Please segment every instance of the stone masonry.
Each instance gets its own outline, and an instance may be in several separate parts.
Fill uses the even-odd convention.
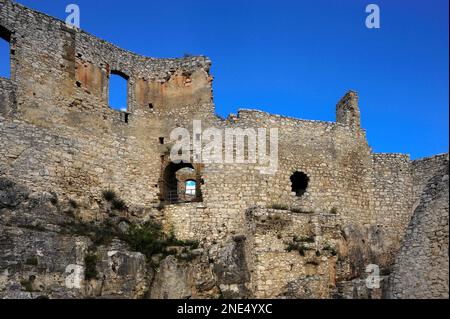
[[[0,0],[0,37],[10,44],[11,77],[0,79],[0,298],[84,298],[88,297],[121,298],[398,298],[416,297],[448,298],[448,167],[448,154],[414,161],[404,154],[380,154],[372,152],[361,124],[358,94],[350,90],[336,104],[336,122],[303,120],[244,109],[223,119],[215,115],[209,58],[201,56],[167,59],[148,58],[124,50],[44,14],[7,0]],[[194,120],[201,122],[202,128],[237,129],[278,129],[278,168],[274,174],[261,174],[258,163],[172,163],[168,155],[175,141],[170,136],[174,128],[187,128],[195,141]],[[181,240],[200,242],[189,260],[170,255],[147,258],[118,238],[99,244],[82,234],[70,232],[69,225],[79,221],[96,225],[107,222],[125,231],[131,223],[140,224],[155,219]],[[109,80],[112,73],[127,79],[127,111],[117,111],[108,106]],[[114,190],[125,202],[127,210],[114,213],[102,197],[104,190]],[[369,288],[365,284],[366,266],[376,264],[380,270],[381,286]],[[86,278],[85,273],[93,248],[97,254],[96,278]],[[185,183],[189,180],[195,182],[195,195],[185,195]],[[293,181],[296,172],[303,180]]]

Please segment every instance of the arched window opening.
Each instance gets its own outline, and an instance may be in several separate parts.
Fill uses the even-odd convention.
[[[11,40],[11,34],[8,30],[3,27],[0,26],[0,77],[11,79],[11,50],[10,46]]]
[[[128,106],[128,76],[121,72],[117,71],[111,71],[109,82],[109,105],[112,109],[124,112],[127,112]]]
[[[293,173],[290,178],[292,187],[292,192],[295,192],[296,196],[300,197],[301,196],[306,192],[309,182],[309,178],[306,174],[302,172],[297,171]]]
[[[197,202],[202,201],[200,185],[201,184],[197,173],[192,164],[188,163],[169,163],[164,170],[161,187],[162,197],[163,200],[168,203]]]

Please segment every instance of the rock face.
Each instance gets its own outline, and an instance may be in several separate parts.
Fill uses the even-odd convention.
[[[80,223],[80,209],[72,208],[71,212],[64,211],[67,207],[50,194],[30,195],[27,189],[5,179],[1,179],[0,197],[3,205],[0,212],[0,298],[171,298],[216,298],[221,295],[213,269],[214,265],[204,260],[203,248],[192,250],[189,261],[173,256],[154,256],[158,264],[150,263],[142,253],[133,251],[127,243],[114,236],[106,238],[88,232],[80,226],[89,225],[92,231],[103,232],[106,228],[100,228],[91,223]],[[113,218],[108,225],[112,227],[115,222],[118,230],[124,222],[123,217],[118,219]],[[92,212],[95,216],[99,212]]]
[[[157,271],[153,280],[149,297],[155,299],[180,299],[203,298],[218,298],[221,292],[217,286],[217,279],[214,274],[211,265],[201,257],[196,260],[186,261],[180,260],[172,256],[168,256],[161,263]]]
[[[448,154],[412,162],[407,154],[372,154],[360,121],[358,93],[349,90],[336,104],[336,122],[302,120],[245,109],[223,120],[215,115],[212,91],[211,61],[203,56],[189,56],[178,59],[154,59],[131,53],[46,15],[7,0],[0,0],[0,37],[10,43],[11,77],[0,79],[0,298],[376,298],[413,296],[448,297],[448,256],[443,253],[448,244],[448,197],[445,201],[445,174],[441,168],[448,164]],[[170,153],[176,141],[172,135],[184,127],[192,145],[208,150],[210,127],[230,135],[233,145],[218,145],[216,154],[226,162],[198,161],[196,150],[181,163],[172,162]],[[108,105],[110,75],[119,75],[127,79],[127,111],[118,111]],[[426,268],[433,268],[433,274],[424,274]],[[417,276],[407,275],[411,269]]]
[[[218,258],[214,265],[214,271],[217,277],[218,282],[220,282],[220,288],[223,298],[244,298],[250,296],[250,292],[246,286],[250,279],[250,274],[247,265],[245,246],[245,236],[235,236],[233,241],[226,243],[219,251]]]

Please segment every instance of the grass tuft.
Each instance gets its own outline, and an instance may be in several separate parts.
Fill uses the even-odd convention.
[[[115,192],[114,191],[109,189],[110,190],[104,190],[102,193],[102,195],[104,199],[105,200],[109,202],[112,202],[117,197]]]

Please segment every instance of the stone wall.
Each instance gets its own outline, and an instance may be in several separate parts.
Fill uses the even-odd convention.
[[[442,167],[448,164],[448,153],[444,154],[441,154],[430,157],[425,158],[412,161],[413,185],[413,202],[416,207],[421,198],[421,195],[426,187],[428,186],[428,181],[432,178],[439,174],[442,169]]]
[[[23,182],[38,191],[51,189],[62,195],[81,197],[81,184],[87,201],[99,196],[99,190],[110,187],[122,193],[130,204],[149,205],[158,199],[158,180],[160,176],[160,152],[159,137],[167,138],[170,131],[183,116],[183,112],[212,115],[210,61],[203,57],[189,57],[181,59],[161,59],[145,58],[124,50],[79,30],[67,28],[65,23],[9,1],[1,1],[0,25],[10,31],[13,47],[11,79],[0,79],[0,114],[3,128],[0,155],[3,159],[1,175],[13,176],[19,182]],[[128,77],[128,108],[126,112],[117,111],[108,107],[108,82],[111,71],[120,72]],[[10,160],[26,149],[27,158],[36,162],[35,166]],[[44,166],[44,176],[40,174]],[[173,115],[179,113],[175,120]]]
[[[18,98],[22,107],[23,116],[30,120],[40,116],[51,124],[55,122],[39,111],[63,112],[66,108],[88,110],[91,117],[95,114],[103,115],[108,109],[108,80],[111,72],[119,73],[128,79],[128,112],[132,114],[146,114],[151,118],[189,107],[198,114],[206,111],[198,108],[202,105],[208,108],[211,99],[211,78],[209,74],[210,61],[204,57],[187,57],[183,59],[162,59],[146,58],[122,49],[79,30],[68,28],[64,22],[31,10],[7,0],[1,0],[2,8],[0,15],[0,24],[11,33],[11,41],[14,45],[13,49],[11,78],[20,88]],[[35,112],[30,111],[30,106],[39,106]]]
[[[410,222],[399,253],[395,261],[395,266],[390,277],[389,298],[449,298],[449,239],[448,235],[449,223],[449,178],[448,155],[441,156],[415,162],[415,189],[421,189],[420,199],[414,210],[414,214]]]
[[[145,58],[124,50],[79,30],[69,28],[62,22],[8,1],[3,1],[4,5],[0,15],[0,24],[10,30],[15,47],[14,68],[11,85],[17,85],[16,97],[18,104],[16,115],[6,117],[5,121],[25,121],[36,128],[15,122],[18,131],[4,134],[12,136],[4,141],[3,154],[22,151],[13,144],[16,139],[25,144],[37,143],[33,149],[38,150],[42,147],[33,135],[52,135],[71,140],[62,151],[57,144],[44,147],[38,162],[49,171],[43,185],[39,185],[38,170],[34,172],[17,166],[9,168],[10,162],[4,161],[4,173],[41,190],[50,186],[67,196],[80,189],[79,184],[72,187],[68,181],[78,181],[89,188],[86,193],[88,200],[98,197],[102,188],[116,188],[131,204],[148,205],[158,200],[158,183],[161,176],[160,156],[168,145],[159,146],[159,138],[169,141],[169,131],[178,126],[190,127],[193,119],[203,120],[204,129],[210,125],[222,128],[279,128],[279,165],[275,175],[261,175],[256,164],[210,164],[204,168],[202,191],[205,205],[212,210],[222,210],[220,214],[229,231],[233,231],[233,226],[226,221],[236,220],[236,228],[243,219],[243,211],[250,206],[268,207],[278,205],[315,212],[340,211],[344,220],[365,224],[370,223],[373,213],[372,200],[372,162],[364,131],[359,128],[359,110],[357,94],[351,90],[337,105],[337,123],[299,120],[250,110],[241,110],[237,116],[222,121],[214,116],[211,91],[210,61],[204,57],[189,57],[181,59],[161,59]],[[108,107],[108,82],[111,72],[119,73],[128,79],[128,107],[125,115]],[[292,192],[290,177],[297,170],[309,176],[309,186],[300,198]],[[51,158],[68,159],[62,177],[52,177],[60,165]],[[12,105],[1,107],[7,111]],[[30,133],[20,133],[31,128]],[[34,132],[45,128],[43,133]]]
[[[16,101],[16,91],[17,89],[15,84],[11,80],[3,78],[0,78],[0,117],[7,116],[15,111],[17,106]]]
[[[0,0],[0,26],[11,35],[11,79],[0,79],[0,177],[17,183],[33,194],[54,194],[63,200],[75,200],[94,220],[105,220],[109,214],[100,208],[103,190],[112,189],[124,200],[129,210],[123,217],[139,222],[147,221],[157,215],[167,232],[173,231],[178,238],[199,240],[205,250],[203,267],[215,280],[208,279],[204,295],[236,297],[312,297],[329,298],[346,292],[354,284],[359,284],[366,265],[375,262],[388,272],[413,212],[414,202],[420,199],[429,179],[440,169],[443,156],[412,162],[406,154],[372,154],[361,125],[357,92],[350,91],[336,104],[336,122],[302,120],[245,109],[225,119],[216,117],[212,94],[211,60],[203,56],[174,59],[159,59],[144,57],[122,49],[80,30],[67,27],[65,23],[7,0]],[[272,174],[261,173],[260,168],[268,163],[191,163],[202,195],[197,202],[170,204],[164,201],[162,186],[167,184],[168,153],[174,142],[170,138],[171,131],[178,127],[186,127],[193,136],[193,120],[200,120],[203,128],[267,130],[266,143],[271,129],[278,129],[276,171]],[[108,105],[110,74],[118,74],[127,80],[127,109],[119,112]],[[179,270],[173,261],[167,261],[166,270],[183,276],[184,283],[195,281],[192,271]],[[307,187],[300,192],[294,189],[291,178],[296,171],[307,175]],[[161,275],[154,296],[165,296],[170,289],[162,284],[165,277]],[[126,252],[136,267],[142,273],[141,256]],[[6,237],[34,236],[8,229]],[[0,225],[14,228],[14,220],[6,222],[0,218]],[[184,286],[172,296],[183,297],[188,286]],[[127,292],[126,296],[143,296],[140,285],[139,293]],[[304,251],[286,251],[290,244]],[[50,223],[46,212],[43,216],[42,224]],[[306,236],[313,239],[309,242],[296,241]],[[178,185],[186,178],[178,174]]]
[[[411,218],[412,212],[412,185],[413,187],[411,162],[408,155],[400,154],[372,154],[373,166],[373,194],[374,210],[371,222],[372,225],[380,225],[384,228],[386,233],[390,235],[395,246],[393,248],[395,252],[399,247],[400,240],[402,239],[404,232]]]
[[[364,131],[354,130],[348,126],[330,122],[300,120],[287,117],[273,115],[259,111],[241,110],[236,118],[227,125],[232,128],[266,128],[268,133],[270,129],[278,128],[278,170],[272,175],[260,174],[257,169],[258,165],[242,165],[226,169],[220,179],[231,179],[224,174],[238,170],[245,182],[253,180],[257,185],[249,189],[249,205],[259,203],[263,205],[280,204],[315,212],[328,212],[333,209],[350,214],[356,214],[363,217],[370,210],[368,196],[369,185],[371,178],[367,169],[370,164],[370,151],[366,141]],[[305,193],[300,198],[292,192],[290,176],[296,171],[304,172],[309,178],[309,183]],[[245,192],[239,185],[235,185],[242,197]],[[239,183],[241,179],[235,179],[235,184]]]
[[[336,122],[345,124],[346,125],[351,126],[355,128],[360,128],[360,112],[358,103],[359,99],[357,92],[353,91],[349,91],[336,105]]]
[[[248,232],[247,237],[249,263],[252,274],[250,286],[256,297],[261,298],[287,297],[292,298],[330,298],[337,279],[336,272],[339,247],[342,243],[342,237],[339,226],[341,222],[338,215],[330,214],[293,213],[288,211],[269,209],[249,209],[247,213]]]
[[[159,168],[158,157],[153,154],[139,153],[133,152],[141,147],[142,142],[136,139],[112,135],[104,139],[97,136],[84,135],[74,130],[73,135],[69,133],[70,129],[66,129],[66,136],[50,130],[19,122],[0,121],[0,130],[2,138],[0,140],[1,175],[12,179],[28,186],[34,191],[41,191],[54,192],[64,197],[71,197],[87,204],[99,199],[103,190],[112,189],[119,193],[129,203],[139,203],[143,205],[154,200],[158,192],[157,185],[157,176],[152,180],[153,172]],[[142,187],[135,187],[137,182]],[[139,163],[149,163],[143,166]]]

